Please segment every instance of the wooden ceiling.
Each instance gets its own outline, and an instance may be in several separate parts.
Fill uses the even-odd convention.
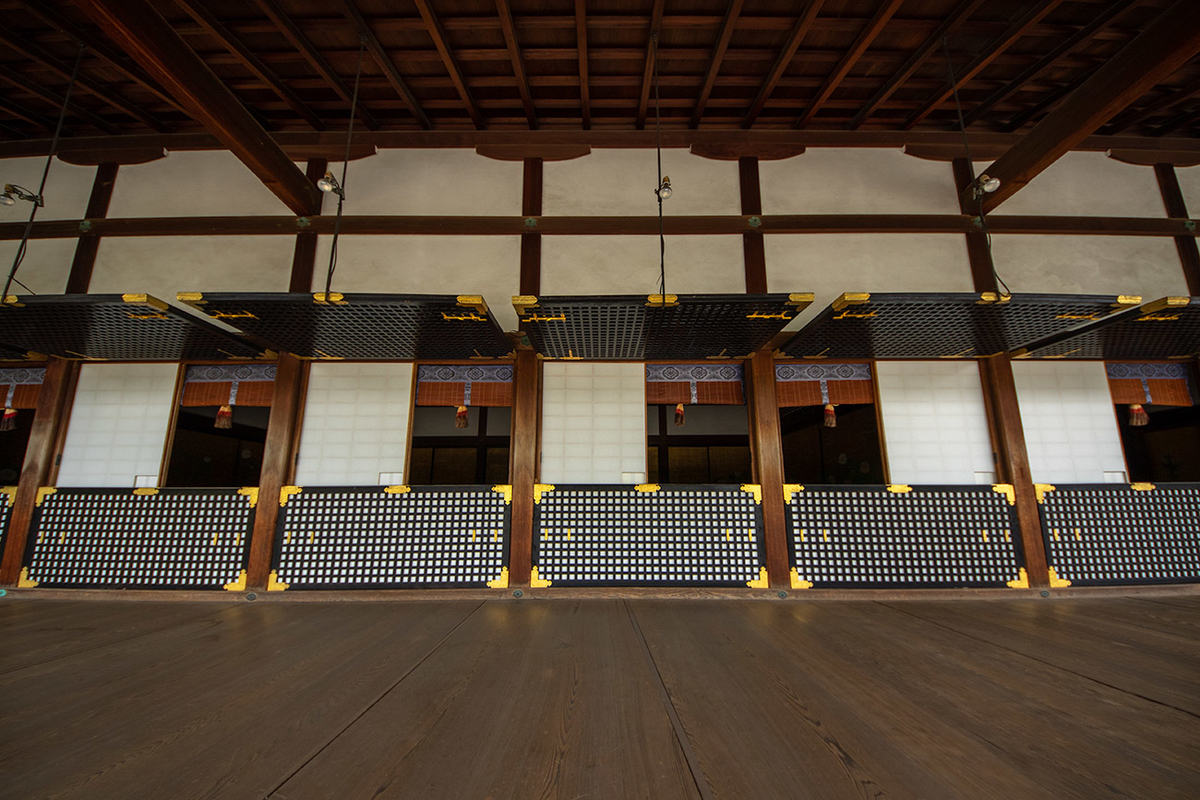
[[[378,131],[626,131],[654,127],[656,69],[664,130],[953,131],[958,127],[946,58],[957,75],[965,121],[973,133],[1023,132],[1037,123],[1172,6],[1167,0],[414,0],[159,0],[155,9],[265,130],[276,134],[346,130],[361,37],[365,47],[357,127]],[[206,131],[206,123],[183,109],[189,107],[110,37],[79,4],[62,0],[0,0],[0,137],[8,141],[50,137],[80,43],[86,48],[63,134],[67,138]],[[1194,56],[1109,118],[1096,134],[1194,138],[1200,125],[1200,60]],[[657,60],[651,33],[659,30]]]

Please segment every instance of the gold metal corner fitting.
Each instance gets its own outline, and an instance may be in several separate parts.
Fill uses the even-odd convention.
[[[762,486],[759,484],[740,484],[740,490],[751,494],[754,498],[756,504],[761,505],[762,499]]]
[[[259,496],[259,487],[244,487],[238,490],[238,495],[245,496],[249,499],[249,507],[255,508],[257,504]]]
[[[0,493],[7,497],[6,505],[10,507],[13,505],[18,486],[6,486],[0,489]]]
[[[552,586],[552,581],[548,579],[543,579],[538,576],[538,566],[532,566],[531,573],[530,584],[531,588],[546,588]]]
[[[1007,582],[1008,588],[1026,589],[1030,586],[1026,569],[1022,567],[1023,568],[1019,568],[1019,574],[1018,578]]]
[[[651,307],[673,307],[678,305],[678,296],[673,294],[662,295],[660,294],[647,295],[647,301],[646,306]]]
[[[38,581],[32,580],[29,577],[29,567],[22,567],[17,584],[18,588],[34,588],[38,586]]]
[[[903,494],[911,492],[913,488],[909,485],[895,484],[891,484],[886,487],[889,493],[898,494]]]
[[[763,589],[769,588],[768,570],[764,567],[760,567],[759,576],[758,578],[747,581],[747,586],[750,588]]]
[[[241,570],[237,578],[233,581],[224,585],[224,590],[234,592],[238,592],[245,591],[247,587],[247,570]]]
[[[1178,309],[1186,306],[1190,304],[1190,297],[1186,296],[1169,296],[1151,302],[1141,308],[1139,312],[1143,315],[1148,315],[1165,310]]]
[[[269,574],[267,586],[267,592],[278,591],[285,591],[289,588],[290,584],[280,581],[276,570],[272,570]]]
[[[662,488],[660,484],[649,484],[641,484],[635,486],[635,491],[642,493],[650,493],[658,491]]]
[[[977,305],[1001,304],[1010,302],[1012,298],[1012,294],[1006,294],[988,291],[980,294],[980,300],[976,301]]]
[[[1056,487],[1050,484],[1034,484],[1035,493],[1038,504],[1044,504],[1045,496],[1050,492],[1055,491]]]
[[[206,303],[203,298],[203,293],[199,292],[178,292],[176,296],[177,301],[195,305],[202,305]]]
[[[502,567],[499,577],[493,580],[487,581],[487,586],[490,588],[504,589],[509,587],[509,572],[507,567]]]
[[[783,484],[783,497],[785,506],[790,505],[793,495],[800,492],[804,491],[804,486],[800,484]]]
[[[1144,482],[1137,482],[1129,485],[1129,488],[1134,491],[1151,491],[1155,489],[1155,484]]]
[[[1139,295],[1119,295],[1113,305],[1117,309],[1124,308],[1141,304],[1143,298]]]
[[[144,293],[128,293],[122,295],[122,301],[128,304],[144,305],[153,308],[158,311],[166,311],[170,306],[165,302],[157,298]]]
[[[790,293],[786,302],[787,305],[795,307],[798,311],[812,304],[815,300],[815,294],[811,292],[803,292],[799,293]]]
[[[325,292],[313,293],[313,299],[315,304],[326,305],[345,305],[347,304],[342,293],[334,292],[329,292],[327,297]]]
[[[406,485],[393,485],[384,487],[385,494],[400,495],[410,493],[410,487]]]
[[[1070,580],[1059,578],[1055,568],[1052,566],[1048,568],[1050,588],[1065,588],[1071,586],[1072,582]]]
[[[133,490],[133,494],[136,496],[154,496],[159,493],[159,489],[154,487],[138,487]]]
[[[548,484],[534,484],[534,504],[539,504],[544,494],[551,492],[555,490],[555,486]]]
[[[844,293],[832,303],[831,308],[835,311],[840,311],[849,306],[869,303],[870,293],[862,292],[856,293]]]
[[[513,489],[512,485],[495,485],[491,487],[493,492],[499,492],[503,494],[505,505],[511,505],[513,494]]]
[[[301,486],[288,485],[281,487],[279,497],[279,506],[282,507],[286,506],[291,496],[299,494],[303,491]]]
[[[35,501],[35,507],[41,507],[46,498],[56,493],[57,489],[55,487],[47,486],[39,487]]]
[[[1009,484],[994,484],[991,489],[995,492],[1000,493],[1005,495],[1010,506],[1016,506],[1016,497],[1014,485]]]
[[[456,297],[456,305],[465,308],[471,308],[479,314],[486,318],[489,309],[482,295],[460,295]]]
[[[808,589],[813,587],[813,582],[801,579],[798,574],[797,568],[792,568],[790,571],[790,585],[792,589]]]
[[[524,316],[530,308],[538,307],[538,297],[530,295],[511,296],[511,301],[514,308],[519,316]]]

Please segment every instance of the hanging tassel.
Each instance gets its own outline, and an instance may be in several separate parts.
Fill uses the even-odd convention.
[[[468,412],[468,407],[464,405],[459,405],[457,409],[455,420],[455,427],[460,429],[467,428],[469,423]]]
[[[681,427],[685,425],[685,412],[683,403],[678,403],[675,408],[674,419],[674,425]]]
[[[15,429],[16,425],[17,411],[12,408],[5,408],[4,410],[2,419],[0,419],[0,431],[10,431]]]
[[[835,428],[837,424],[836,417],[835,406],[832,404],[826,404],[824,407],[824,426],[830,428]]]
[[[232,407],[229,405],[222,405],[219,409],[216,416],[214,427],[220,429],[232,429]]]
[[[1149,424],[1149,415],[1141,404],[1131,404],[1129,407],[1129,422],[1130,426],[1145,426]]]

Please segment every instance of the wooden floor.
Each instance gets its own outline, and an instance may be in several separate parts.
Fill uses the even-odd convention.
[[[212,604],[17,600],[0,601],[0,796],[27,798],[586,798],[1018,798],[1197,797],[1200,793],[1200,597],[1167,597],[1033,601],[863,602],[599,600]]]

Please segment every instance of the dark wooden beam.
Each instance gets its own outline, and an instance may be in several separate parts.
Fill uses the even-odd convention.
[[[1022,111],[1013,115],[1003,127],[1004,132],[1012,133],[1023,127],[1027,122],[1040,116],[1046,111],[1054,107],[1066,97],[1070,95],[1087,81],[1090,76],[1091,72],[1084,72],[1071,81],[1045,94],[1037,103],[1028,106]]]
[[[782,493],[784,478],[781,431],[775,380],[775,363],[769,351],[756,352],[746,363],[749,393],[750,438],[755,480],[761,487],[764,547],[769,580],[772,587],[790,587],[785,508]]]
[[[0,97],[0,111],[48,131],[53,131],[56,126],[56,122],[7,99]]]
[[[1151,136],[1163,136],[1195,123],[1200,117],[1200,110],[1194,104],[1192,108],[1174,117],[1151,131]]]
[[[1164,79],[1200,52],[1200,18],[1190,0],[1179,0],[1164,12],[1127,46],[1093,72],[1083,84],[1042,120],[1003,156],[987,168],[986,173],[1003,181],[1000,188],[984,198],[983,211],[989,212],[1018,191],[1047,167],[1152,86]]]
[[[1041,20],[1058,6],[1064,0],[1039,0],[1026,9],[1009,27],[1006,31],[988,44],[982,53],[977,56],[963,69],[955,69],[955,86],[938,91],[905,119],[900,127],[906,130],[911,129],[923,120],[944,102],[951,97],[955,88],[961,88],[1019,39],[1030,32]]]
[[[502,145],[482,145],[475,148],[476,153],[487,158],[503,161],[524,161],[531,158],[535,158],[544,161],[560,161],[571,160],[588,155],[591,151],[591,147],[587,145],[546,145],[542,146]]]
[[[195,21],[226,50],[229,52],[315,130],[320,131],[326,130],[328,126],[312,111],[294,91],[287,86],[242,42],[233,34],[204,6],[195,0],[175,0],[176,4]]]
[[[78,0],[77,5],[174,95],[182,105],[247,166],[278,197],[296,214],[310,214],[317,206],[319,193],[220,80],[146,0]]]
[[[302,230],[297,232],[288,292],[308,293],[312,291],[318,235],[316,231]],[[318,158],[307,161],[305,177],[314,185],[325,174],[328,164],[326,159]],[[321,193],[320,204],[324,202],[324,193]]]
[[[88,292],[101,237],[92,233],[84,233],[78,240],[65,290],[66,294],[84,293]],[[106,217],[119,167],[113,163],[106,163],[98,166],[95,176],[92,190],[86,210],[87,218],[93,219]]]
[[[588,50],[586,0],[575,0],[575,18],[579,71],[579,83],[581,103],[582,126],[585,131],[591,128],[590,110]]]
[[[743,232],[744,265],[746,292],[753,294],[763,294],[768,292],[765,264],[765,248],[763,234],[756,230]],[[753,157],[743,157],[738,160],[741,210],[743,215],[760,215],[762,210],[759,166],[758,159]]]
[[[999,291],[995,275],[987,234],[979,226],[974,229],[966,231],[965,235],[969,262],[976,291]],[[965,157],[952,159],[952,171],[958,191],[960,210],[968,216],[977,213],[963,193],[974,179],[973,166]]]
[[[41,387],[15,496],[10,511],[9,523],[0,565],[0,585],[10,586],[15,585],[20,575],[39,488],[51,482],[63,430],[66,423],[67,410],[73,397],[79,368],[78,363],[51,358],[47,364],[45,376]]]
[[[979,119],[995,105],[1018,91],[1061,58],[1081,46],[1093,40],[1099,31],[1125,12],[1141,4],[1143,0],[1119,0],[1099,10],[1089,23],[1082,27],[1074,34],[1064,39],[1045,56],[1023,71],[1016,77],[986,98],[965,115],[964,124],[968,127]]]
[[[538,482],[540,445],[540,408],[542,363],[531,347],[519,346],[515,356],[512,416],[510,440],[510,480],[513,491],[511,514],[512,521],[509,554],[509,578],[511,586],[528,586],[530,582],[532,552],[534,504],[534,485]]]
[[[856,130],[905,82],[910,78],[925,61],[941,44],[943,38],[958,27],[979,7],[983,4],[984,0],[963,0],[925,40],[920,46],[855,115],[847,125],[847,130]]]
[[[644,129],[648,110],[649,97],[651,91],[660,38],[664,5],[664,0],[654,0],[645,52],[644,68],[635,127],[639,130]]]
[[[277,0],[255,0],[258,7],[279,31],[305,59],[333,91],[349,106],[353,100],[351,91],[301,30],[278,4]],[[357,115],[368,130],[377,130],[381,127],[378,121],[363,103],[360,97],[357,106]]]
[[[259,501],[256,509],[247,570],[247,584],[249,589],[262,590],[267,585],[278,518],[280,490],[293,480],[299,427],[301,423],[309,364],[287,353],[280,353],[278,361],[259,483]]]
[[[1149,118],[1169,110],[1174,107],[1195,97],[1200,94],[1200,79],[1192,81],[1175,91],[1167,93],[1158,99],[1138,108],[1130,109],[1116,117],[1102,128],[1105,134],[1114,135]]]
[[[110,91],[102,89],[81,71],[75,82],[76,90],[90,94],[112,107],[160,132],[169,132],[171,127],[131,102]],[[28,40],[28,38],[0,28],[0,44],[29,59],[69,82],[74,66],[61,64],[57,59]]]
[[[364,40],[368,50],[393,88],[422,127],[427,130],[432,128],[431,122],[404,80],[400,75],[394,63],[354,4],[354,0],[339,0],[343,13],[351,22],[355,30]]]
[[[477,129],[483,129],[485,125],[477,105],[473,98],[461,69],[451,49],[443,27],[433,10],[429,0],[413,0],[425,23],[428,32],[471,120]]]
[[[690,127],[694,129],[698,127],[723,60],[745,0],[731,0],[720,28],[696,103],[690,122]]]
[[[536,296],[540,294],[541,258],[541,232],[527,231],[521,235],[521,260],[519,284],[521,295]],[[543,161],[539,158],[526,158],[523,164],[522,214],[528,217],[539,217],[542,212],[543,188]]]
[[[742,127],[747,130],[752,126],[766,104],[767,100],[795,55],[797,49],[816,18],[824,0],[807,0],[807,4],[797,19],[775,61],[766,77],[742,122]]]
[[[49,104],[60,111],[63,103],[63,96],[33,83],[28,77],[0,64],[0,78],[18,88],[30,92]],[[120,134],[120,129],[89,110],[76,104],[68,104],[68,111],[97,128],[107,133],[115,135]],[[54,123],[50,125],[53,130]]]
[[[498,14],[513,68],[514,74],[522,101],[530,130],[538,128],[536,113],[528,80],[526,74],[508,0],[495,0]]]
[[[1169,216],[1181,218],[1189,218],[1188,211],[1174,167],[1169,164],[1156,164],[1154,168],[1166,210]],[[1181,263],[1190,296],[1200,296],[1200,250],[1194,237],[1176,236],[1174,240]]]
[[[794,127],[801,128],[811,121],[871,44],[893,16],[904,0],[886,0],[861,32],[851,47],[835,67],[804,111]]]

